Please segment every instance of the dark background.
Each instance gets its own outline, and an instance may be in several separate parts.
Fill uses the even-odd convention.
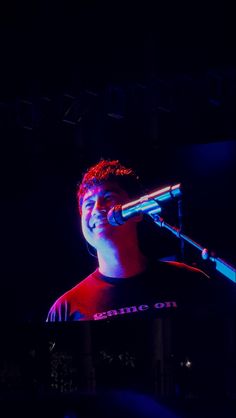
[[[43,321],[52,302],[62,293],[82,279],[94,266],[94,260],[89,256],[81,235],[75,197],[76,184],[87,167],[103,157],[116,158],[136,169],[143,181],[145,191],[181,182],[183,186],[183,224],[185,233],[202,245],[214,250],[218,256],[235,265],[235,191],[234,182],[236,149],[235,132],[236,65],[235,60],[233,11],[225,2],[159,4],[148,2],[137,4],[82,2],[78,3],[41,1],[30,4],[26,2],[5,4],[2,10],[0,31],[1,39],[0,115],[1,133],[1,266],[2,320]],[[149,225],[150,235],[148,242],[158,257],[168,257],[178,254],[179,243],[172,237]],[[186,261],[200,264],[200,254],[186,250]],[[173,222],[178,222],[176,209],[174,205],[169,215]]]
[[[55,298],[71,287],[93,268],[94,261],[88,254],[81,236],[75,198],[75,187],[85,169],[102,157],[120,158],[123,163],[133,166],[143,179],[144,189],[153,189],[181,181],[183,185],[183,224],[186,234],[201,244],[216,251],[217,255],[235,264],[235,225],[234,180],[236,147],[235,136],[235,113],[236,79],[233,14],[229,6],[224,3],[160,4],[100,4],[90,1],[76,4],[44,2],[5,4],[1,14],[1,67],[0,90],[1,154],[1,291],[4,296],[2,306],[4,320],[42,321]],[[150,228],[149,243],[160,257],[175,255],[178,251],[177,239]],[[186,257],[186,261],[198,263],[200,256],[196,253]],[[177,222],[176,209],[172,207],[173,222]]]
[[[22,408],[25,416],[63,416],[78,403],[77,391],[66,399],[60,389],[50,395],[47,391],[52,381],[50,359],[55,354],[61,355],[65,376],[72,351],[77,362],[79,349],[83,351],[86,338],[73,338],[84,327],[69,329],[46,328],[44,322],[49,308],[56,298],[74,285],[94,268],[97,260],[89,255],[81,234],[75,196],[76,185],[89,165],[96,163],[101,157],[118,159],[135,168],[142,179],[144,192],[180,182],[183,186],[183,227],[186,234],[235,266],[235,189],[236,135],[235,109],[236,101],[235,16],[232,5],[224,1],[158,2],[98,2],[89,0],[80,2],[43,0],[31,2],[4,2],[0,11],[0,197],[0,251],[1,257],[0,270],[1,366],[0,399],[6,399],[7,416],[14,415]],[[191,405],[184,401],[185,416],[222,416],[235,417],[235,320],[230,318],[226,328],[223,319],[212,326],[199,326],[200,339],[195,349],[202,362],[197,383],[203,394]],[[145,250],[160,258],[180,257],[179,241],[169,233],[160,229],[149,220],[140,225]],[[184,261],[202,267],[200,252],[185,245]],[[173,202],[163,207],[163,218],[178,225],[177,207]],[[90,404],[96,410],[96,402],[85,399],[85,413]],[[220,403],[226,392],[232,403]],[[66,348],[60,354],[60,341]],[[58,337],[59,344],[54,350],[53,345]],[[62,383],[69,375],[62,377]]]

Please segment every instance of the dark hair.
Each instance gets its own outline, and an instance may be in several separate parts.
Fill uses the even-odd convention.
[[[128,168],[122,165],[119,160],[106,160],[102,159],[95,165],[89,168],[83,177],[81,182],[77,186],[77,197],[78,205],[80,213],[84,195],[92,187],[101,184],[107,181],[114,181],[132,197],[136,195],[141,190],[141,186],[138,177],[135,172],[132,168]]]

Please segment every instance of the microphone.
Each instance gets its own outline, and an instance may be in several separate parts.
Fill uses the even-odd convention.
[[[182,184],[178,183],[178,184],[172,186],[168,186],[164,188],[157,190],[149,194],[145,195],[138,199],[130,202],[123,205],[119,204],[110,209],[107,216],[107,219],[110,224],[114,226],[118,226],[123,224],[129,219],[142,213],[150,213],[151,211],[157,213],[161,211],[161,208],[158,203],[167,200],[172,199],[182,194],[180,189]]]

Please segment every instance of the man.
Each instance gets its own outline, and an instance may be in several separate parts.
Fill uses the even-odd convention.
[[[141,251],[137,231],[137,225],[141,220],[140,216],[131,219],[119,226],[111,226],[106,218],[110,209],[118,204],[122,204],[137,196],[140,187],[138,178],[133,170],[125,167],[117,160],[110,161],[102,160],[90,168],[84,176],[77,192],[78,206],[81,217],[82,231],[87,242],[97,250],[98,268],[86,278],[59,298],[54,304],[48,314],[47,321],[70,321],[112,319],[130,316],[138,317],[151,315],[158,312],[180,308],[184,305],[191,305],[198,294],[202,301],[206,299],[206,289],[210,279],[204,272],[181,263],[169,262],[160,262],[150,259]]]
[[[207,394],[210,386],[214,392],[221,391],[223,379],[219,378],[213,379],[205,373],[206,368],[219,370],[214,363],[209,367],[209,362],[213,362],[212,351],[218,359],[222,357],[218,326],[222,321],[223,315],[230,317],[228,297],[232,289],[227,283],[211,279],[206,273],[182,263],[158,261],[157,257],[151,257],[141,250],[137,227],[142,218],[138,215],[119,226],[111,226],[106,218],[109,210],[115,206],[139,197],[140,190],[139,181],[133,170],[125,167],[118,161],[102,160],[87,170],[77,191],[78,207],[81,217],[82,232],[88,244],[95,248],[97,254],[98,266],[96,270],[56,300],[48,313],[47,322],[58,322],[87,321],[84,325],[89,328],[87,339],[89,350],[94,356],[93,361],[96,371],[96,386],[101,387],[129,388],[166,396],[174,396],[178,392],[182,396],[198,396],[202,388],[204,379]],[[198,377],[196,381],[195,393],[191,393],[191,386],[188,380],[192,378],[192,357],[203,369],[197,369]],[[82,345],[80,332],[84,331],[83,326],[72,330],[72,347],[78,339]],[[63,340],[70,344],[65,337],[63,328]]]

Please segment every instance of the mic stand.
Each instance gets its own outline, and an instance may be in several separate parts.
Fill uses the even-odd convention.
[[[159,227],[164,227],[172,233],[178,238],[187,242],[192,245],[196,248],[201,251],[201,255],[203,260],[209,260],[215,265],[215,269],[225,276],[227,278],[236,283],[236,269],[221,258],[213,256],[213,254],[209,253],[209,250],[203,247],[199,244],[181,232],[181,229],[171,225],[165,222],[163,218],[159,216],[157,212],[160,212],[159,204],[157,208],[146,212],[154,221]]]

